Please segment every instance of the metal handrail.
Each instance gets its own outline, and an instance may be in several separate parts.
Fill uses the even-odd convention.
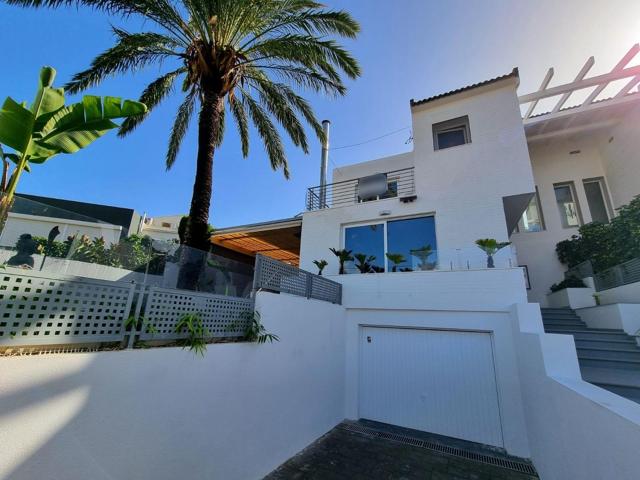
[[[331,183],[324,186],[320,185],[308,188],[306,202],[306,209],[309,211],[355,204],[362,202],[372,201],[371,199],[365,200],[358,198],[358,186],[359,178],[358,178]],[[388,179],[396,181],[396,190],[393,195],[383,196],[374,200],[379,200],[387,198],[402,197],[410,196],[415,194],[414,171],[414,167],[410,167],[402,169],[384,172]],[[325,198],[323,203],[321,198]]]

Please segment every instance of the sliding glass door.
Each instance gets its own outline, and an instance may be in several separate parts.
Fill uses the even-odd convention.
[[[360,259],[346,264],[346,273],[375,272],[393,272],[427,270],[435,269],[437,262],[437,249],[435,229],[435,221],[433,216],[386,221],[374,224],[345,227],[344,232],[344,248],[352,251],[352,255],[359,255]],[[362,259],[367,265],[363,265]]]

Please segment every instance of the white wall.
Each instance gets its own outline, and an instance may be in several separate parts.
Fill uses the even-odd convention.
[[[177,479],[259,479],[344,419],[344,311],[341,306],[284,295],[260,293],[256,301],[266,329],[280,336],[280,342],[264,345],[233,343],[210,345],[203,359],[178,348],[0,358],[0,480],[45,478],[49,480]]]
[[[628,284],[597,292],[600,297],[602,304],[621,303],[640,303],[640,282],[637,282]]]
[[[592,221],[583,185],[583,179],[602,177],[606,174],[599,149],[602,139],[599,135],[568,137],[558,137],[530,144],[529,149],[535,182],[538,188],[545,225],[545,230],[540,232],[525,232],[512,234],[511,239],[516,248],[519,265],[527,265],[531,286],[528,296],[529,301],[546,305],[546,297],[550,286],[563,280],[567,267],[559,262],[555,250],[556,244],[578,233],[578,228],[563,228],[554,193],[554,183],[573,181],[577,195],[577,199],[584,223]],[[580,154],[569,154],[578,149]]]
[[[375,274],[334,275],[327,277],[343,285],[343,305],[348,308],[414,309],[433,310],[474,310],[479,311],[508,309],[511,304],[526,302],[526,297],[523,273],[521,269],[496,269],[483,270],[406,272]]]
[[[21,234],[28,233],[34,236],[38,236],[47,238],[50,231],[53,227],[58,226],[61,232],[56,240],[66,240],[67,236],[72,236],[77,234],[86,235],[92,239],[103,237],[107,246],[118,242],[120,238],[122,227],[104,223],[79,221],[64,219],[14,213],[10,213],[7,220],[5,227],[0,236],[0,246],[7,246],[14,247]]]
[[[606,140],[601,143],[601,149],[603,157],[603,164],[611,191],[614,207],[617,208],[630,202],[635,196],[640,194],[640,149],[640,137],[638,133],[638,126],[640,122],[640,106],[631,111],[617,126],[612,129]]]
[[[581,380],[573,338],[567,335],[544,334],[540,312],[535,304],[513,306],[512,311],[513,330],[528,436],[532,460],[541,478],[545,480],[564,480],[569,479],[592,480],[614,479],[619,480],[632,480],[638,477],[638,446],[640,442],[640,405]]]
[[[515,90],[515,80],[510,80],[484,88],[473,89],[473,94],[449,97],[445,100],[412,108],[414,152],[341,168],[334,172],[334,180],[344,180],[414,165],[417,200],[410,203],[403,203],[394,198],[304,213],[301,246],[301,268],[314,271],[313,260],[326,259],[329,263],[325,270],[327,274],[338,273],[338,262],[328,248],[343,248],[342,226],[362,222],[435,214],[436,234],[440,261],[446,265],[457,258],[457,249],[464,249],[479,258],[483,255],[474,245],[475,240],[488,237],[503,241],[508,237],[502,198],[506,196],[532,192],[534,187],[529,158]],[[434,152],[431,124],[463,115],[469,116],[472,143]],[[384,210],[390,213],[383,217],[379,213]]]
[[[615,304],[595,306],[587,308],[581,308],[575,311],[587,325],[592,328],[617,329],[623,330],[630,335],[640,335],[640,304],[616,303]],[[640,336],[636,340],[640,342]]]

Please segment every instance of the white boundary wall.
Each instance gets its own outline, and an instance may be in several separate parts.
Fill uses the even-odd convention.
[[[284,295],[260,293],[255,302],[267,329],[280,336],[280,342],[263,345],[236,343],[210,345],[204,359],[178,348],[0,358],[0,480],[44,478],[50,480],[177,479],[259,479],[344,419],[344,308],[332,304]]]
[[[515,347],[518,352],[518,365],[531,457],[541,478],[545,480],[564,480],[569,479],[592,480],[614,479],[619,480],[632,480],[638,478],[638,447],[640,443],[640,405],[581,380],[573,338],[567,335],[545,334],[539,310],[535,304],[513,306],[511,310]]]

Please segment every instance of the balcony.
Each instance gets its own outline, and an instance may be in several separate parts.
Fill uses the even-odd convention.
[[[317,186],[307,189],[306,210],[311,211],[327,208],[339,207],[391,198],[408,199],[415,197],[414,168],[412,167],[334,183],[323,186]]]

